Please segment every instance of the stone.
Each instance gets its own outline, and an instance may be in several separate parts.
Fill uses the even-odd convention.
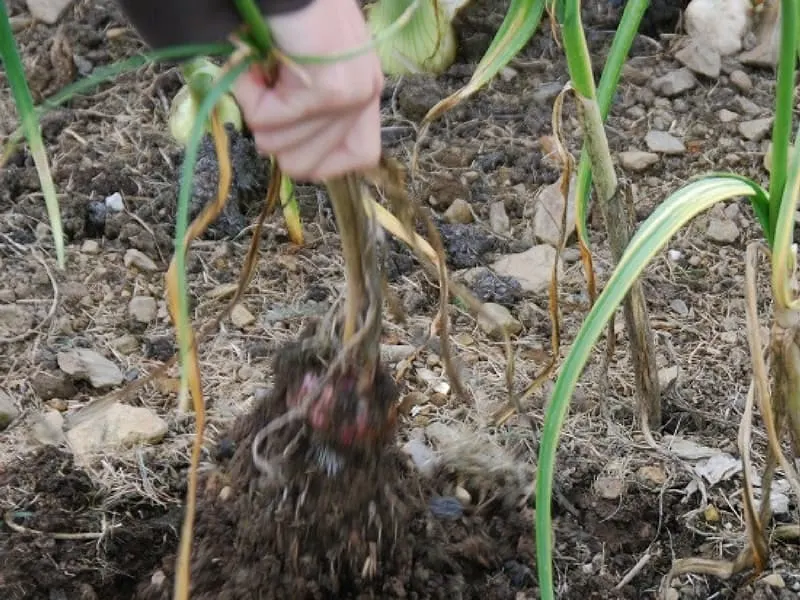
[[[560,182],[557,181],[540,189],[535,199],[533,218],[533,227],[534,235],[539,241],[555,247],[559,245],[561,233],[562,214],[564,210],[564,200]],[[576,179],[573,175],[570,182],[567,204],[566,227],[565,237],[567,240],[574,231],[576,226],[575,218],[576,204],[575,187]]]
[[[760,141],[770,133],[772,127],[773,119],[772,117],[763,118],[741,122],[738,127],[740,134],[747,139],[751,141]]]
[[[686,148],[682,141],[667,132],[656,130],[650,130],[646,135],[645,142],[650,151],[669,155],[682,154],[686,152]]]
[[[71,379],[65,374],[60,372],[52,373],[41,371],[32,378],[30,384],[36,394],[41,400],[46,401],[55,398],[70,398],[77,394],[77,389]]]
[[[412,345],[403,344],[399,345],[391,344],[382,344],[380,347],[381,361],[387,364],[394,364],[407,358],[415,353],[416,347]]]
[[[95,240],[88,239],[83,242],[81,248],[81,252],[85,254],[94,255],[98,254],[100,251],[100,247],[99,243]]]
[[[685,317],[689,315],[689,309],[685,301],[679,298],[676,298],[670,302],[670,307],[674,312],[680,316]]]
[[[15,303],[0,305],[0,337],[7,338],[13,338],[24,334],[29,331],[33,324],[33,318],[30,310]]]
[[[622,78],[638,86],[642,86],[648,83],[652,76],[652,70],[649,68],[639,68],[633,65],[629,62],[627,62],[623,65]]]
[[[128,309],[129,315],[132,319],[140,323],[150,323],[156,318],[157,312],[157,304],[155,298],[148,296],[134,296],[129,303]]]
[[[57,353],[57,362],[62,371],[78,380],[88,380],[92,387],[100,389],[116,386],[123,382],[124,376],[121,370],[112,362],[100,354],[92,350],[84,348],[75,348],[68,351]]]
[[[118,192],[114,192],[114,193],[105,198],[105,205],[108,210],[112,212],[121,212],[125,209],[124,204],[121,194]]]
[[[155,272],[160,270],[154,261],[142,252],[136,249],[128,249],[124,256],[124,265],[128,268],[133,266],[145,272]]]
[[[714,48],[700,41],[689,38],[674,55],[675,59],[695,73],[711,78],[717,78],[721,70],[721,57],[718,51]]]
[[[37,20],[50,25],[55,24],[60,18],[64,12],[71,4],[73,0],[26,0],[27,6],[32,16]]]
[[[233,307],[230,315],[231,321],[234,326],[241,329],[253,324],[257,318],[242,304],[238,304]]]
[[[460,486],[456,486],[454,490],[454,496],[460,501],[463,506],[468,506],[472,503],[472,499],[471,495],[464,487]]]
[[[786,587],[785,581],[779,573],[771,573],[763,577],[761,581],[771,587],[782,589]]]
[[[609,500],[618,499],[623,493],[625,489],[625,482],[621,477],[615,476],[600,476],[595,480],[594,487],[595,491],[599,497]]]
[[[19,412],[14,403],[12,398],[5,393],[0,391],[0,431],[5,429],[19,416]]]
[[[691,71],[688,68],[684,67],[670,72],[653,80],[651,83],[652,90],[665,97],[673,97],[693,89],[697,84],[697,80]]]
[[[140,343],[136,337],[130,334],[125,334],[111,341],[110,344],[115,350],[124,354],[130,354],[140,349]]]
[[[557,253],[554,247],[548,244],[540,244],[520,253],[505,255],[492,264],[492,268],[498,275],[515,278],[521,285],[523,290],[527,292],[542,293],[548,289],[551,281],[553,267]],[[559,260],[558,269],[559,277],[563,276],[563,263]]]
[[[732,221],[728,219],[712,218],[709,222],[706,234],[708,238],[715,242],[723,244],[729,244],[735,242],[738,238],[739,234],[739,230],[736,224]]]
[[[762,113],[762,108],[757,104],[751,100],[743,96],[738,96],[732,101],[732,106],[742,113],[749,116],[755,116]]]
[[[510,221],[505,208],[505,204],[501,201],[491,203],[489,210],[489,221],[491,230],[498,235],[508,235],[510,232]]]
[[[67,432],[66,438],[78,462],[87,463],[93,454],[127,449],[136,445],[157,443],[163,439],[168,429],[167,423],[148,408],[126,405],[117,402],[78,424]]]
[[[65,437],[63,429],[64,422],[64,418],[60,411],[50,409],[44,412],[36,418],[31,428],[31,437],[41,444],[57,446],[65,442]]]
[[[678,366],[675,365],[671,367],[666,367],[658,370],[658,385],[663,391],[673,384],[678,377]]]
[[[460,198],[456,198],[453,202],[447,209],[444,214],[444,216],[448,223],[455,224],[465,224],[472,223],[474,219],[471,208],[468,202]]]
[[[478,325],[491,337],[495,339],[502,339],[504,329],[510,335],[515,335],[522,330],[522,324],[517,320],[513,316],[509,310],[501,305],[492,303],[485,303],[481,312],[478,317]]]
[[[713,48],[723,56],[728,56],[741,50],[743,39],[749,27],[750,0],[691,0],[684,13],[685,28],[690,37]]]
[[[740,116],[735,112],[731,111],[727,109],[721,109],[717,114],[720,121],[724,123],[728,123],[737,120]]]
[[[650,152],[635,150],[621,152],[619,155],[620,164],[625,169],[630,171],[639,172],[643,171],[647,169],[658,162],[659,158],[658,154]]]
[[[730,73],[729,77],[732,84],[741,92],[746,93],[752,90],[753,86],[752,80],[744,71],[737,69]]]

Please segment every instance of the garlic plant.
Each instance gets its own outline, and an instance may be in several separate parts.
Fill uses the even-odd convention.
[[[365,7],[368,24],[373,35],[376,36],[394,24],[406,11],[415,6],[413,13],[408,21],[397,34],[376,43],[376,51],[380,59],[384,74],[391,76],[418,73],[440,74],[450,67],[456,58],[457,41],[453,20],[457,13],[468,4],[469,0],[379,0]]]

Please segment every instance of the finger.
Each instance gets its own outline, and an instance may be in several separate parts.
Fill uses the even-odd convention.
[[[276,154],[288,150],[305,143],[317,136],[330,125],[330,119],[324,118],[317,118],[311,120],[272,130],[256,129],[253,134],[259,152],[263,154]]]
[[[331,114],[365,107],[379,95],[380,91],[378,85],[366,85],[362,82],[353,82],[351,77],[347,77],[347,73],[339,73],[329,68],[322,79],[312,78],[310,87],[298,79],[296,75],[282,71],[272,89],[259,84],[257,79],[252,76],[240,78],[234,86],[234,94],[251,129],[272,129]]]
[[[373,109],[361,114],[348,132],[339,151],[329,153],[317,167],[314,173],[316,177],[324,179],[338,174],[369,169],[378,166],[382,151],[382,145],[380,127],[375,124],[379,122],[379,105],[377,102]]]
[[[325,178],[320,176],[317,168],[325,159],[328,155],[339,153],[349,130],[354,126],[353,120],[341,119],[331,124],[331,126],[322,130],[312,142],[297,145],[276,155],[282,170],[291,177],[308,181],[319,181]],[[344,174],[344,172],[327,175],[334,176]]]

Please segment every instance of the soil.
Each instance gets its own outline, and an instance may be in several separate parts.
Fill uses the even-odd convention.
[[[277,485],[254,468],[249,451],[255,433],[285,407],[294,341],[309,322],[324,315],[341,288],[343,273],[332,210],[322,189],[304,184],[298,190],[306,238],[303,247],[292,246],[279,212],[269,217],[261,242],[261,256],[244,304],[256,319],[248,323],[225,322],[200,350],[209,422],[193,551],[193,598],[537,598],[532,481],[549,386],[533,395],[524,415],[494,429],[486,423],[504,401],[504,349],[455,304],[450,307],[457,358],[471,397],[467,403],[445,391],[439,344],[426,338],[439,303],[437,287],[398,241],[389,241],[386,268],[392,295],[405,312],[405,321],[387,313],[382,343],[421,347],[410,363],[386,362],[380,378],[403,399],[396,442],[331,476],[324,471],[334,458],[302,444],[291,460],[304,476]],[[0,387],[21,412],[0,438],[0,503],[7,522],[0,527],[0,596],[11,599],[156,599],[170,596],[194,420],[176,410],[175,371],[127,401],[159,414],[170,426],[162,442],[109,453],[91,464],[78,464],[65,444],[43,445],[34,432],[43,411],[70,414],[108,392],[68,378],[59,368],[56,353],[74,347],[92,348],[114,361],[129,382],[142,378],[170,357],[176,346],[164,301],[163,277],[172,251],[181,151],[169,137],[166,122],[169,98],[181,87],[177,69],[163,64],[128,73],[47,115],[42,125],[68,237],[67,268],[58,272],[33,160],[25,148],[17,151],[0,175],[0,302],[28,311],[31,322],[0,345]],[[615,354],[604,378],[600,351],[585,372],[564,429],[556,471],[554,512],[555,570],[559,598],[654,598],[675,558],[734,558],[746,543],[738,473],[707,487],[707,496],[686,490],[693,479],[685,461],[650,451],[636,427],[635,395],[624,329],[618,327]],[[412,192],[440,216],[458,198],[469,201],[476,223],[440,224],[450,267],[458,277],[469,275],[478,297],[505,305],[524,327],[515,340],[519,389],[548,362],[551,332],[546,293],[531,293],[485,269],[496,257],[532,246],[531,209],[537,189],[558,179],[559,172],[545,155],[553,99],[568,80],[565,61],[546,23],[500,78],[434,124],[420,150],[420,171]],[[744,327],[744,250],[761,233],[747,203],[734,200],[684,227],[643,275],[661,367],[678,367],[678,378],[666,388],[659,437],[670,434],[738,456],[735,440],[751,376]],[[766,140],[749,140],[717,114],[723,107],[751,119],[771,114],[775,74],[725,61],[722,75],[671,99],[651,90],[651,79],[679,68],[661,34],[676,31],[674,3],[654,4],[634,46],[606,128],[613,153],[643,148],[649,128],[669,129],[686,142],[686,153],[665,156],[645,171],[617,170],[633,192],[638,222],[692,177],[713,170],[734,170],[764,183]],[[56,25],[24,24],[25,2],[9,2],[21,53],[37,102],[95,69],[137,54],[145,48],[112,1],[77,1]],[[188,257],[189,285],[195,323],[205,323],[224,308],[226,286],[235,282],[250,241],[250,228],[266,183],[266,167],[243,136],[235,141],[236,174],[230,211]],[[460,53],[456,64],[439,78],[409,77],[387,82],[384,98],[384,146],[393,157],[408,161],[420,119],[434,103],[465,85],[500,24],[507,2],[476,0],[459,17]],[[672,584],[678,599],[796,598],[800,589],[800,564],[794,542],[774,542],[768,579],[681,576]],[[560,283],[563,348],[568,347],[588,309],[583,273],[572,242]],[[611,42],[620,9],[604,1],[586,4],[584,22],[597,74]],[[454,431],[446,464],[427,476],[412,465],[402,448],[410,439],[443,446]],[[601,221],[593,214],[589,229],[600,286],[613,269]],[[144,294],[158,299],[158,315],[148,324],[130,319],[129,301]],[[740,234],[723,245],[705,235],[709,217],[732,219]],[[17,125],[6,80],[0,86],[0,130],[4,139]],[[196,202],[210,195],[216,164],[206,159],[195,179]],[[499,201],[510,218],[510,231],[497,235],[488,226],[491,205]],[[571,152],[580,151],[574,107],[565,103],[564,127]],[[766,444],[761,422],[755,419],[752,451],[756,467],[762,467]],[[123,257],[132,248],[154,260],[157,271],[126,266]],[[768,281],[761,281],[761,322],[768,324]],[[735,68],[745,71],[753,85],[745,90],[728,76]],[[124,199],[123,211],[108,210],[103,200],[116,192]],[[292,439],[296,424],[279,434]]]

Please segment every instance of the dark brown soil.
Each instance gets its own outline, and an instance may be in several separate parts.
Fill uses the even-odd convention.
[[[171,591],[193,419],[175,413],[174,385],[152,385],[129,401],[167,419],[170,432],[161,444],[110,455],[92,468],[76,468],[67,449],[46,447],[29,439],[36,417],[47,409],[71,413],[102,393],[67,377],[57,367],[56,352],[75,346],[100,350],[134,381],[172,356],[174,335],[163,305],[151,324],[133,323],[127,313],[130,297],[145,294],[163,300],[163,276],[171,255],[181,153],[165,128],[168,103],[181,84],[176,69],[157,65],[126,74],[44,117],[43,130],[68,235],[67,270],[54,273],[60,298],[51,319],[47,314],[53,286],[32,251],[39,251],[53,265],[53,250],[32,157],[21,148],[0,174],[0,302],[27,308],[42,328],[21,341],[0,344],[0,386],[22,413],[9,429],[0,433],[0,507],[11,525],[0,525],[0,598],[39,600],[167,598]],[[334,478],[321,473],[319,455],[307,461],[303,446],[295,457],[309,472],[279,488],[264,486],[249,460],[252,435],[282,410],[282,376],[271,368],[311,318],[324,314],[342,283],[339,245],[327,197],[315,186],[300,186],[299,196],[307,239],[302,249],[291,246],[279,213],[270,217],[261,244],[263,253],[244,303],[257,322],[240,328],[228,321],[200,350],[210,422],[193,556],[194,597],[200,598],[479,598],[538,599],[534,544],[534,499],[517,506],[519,487],[500,480],[491,469],[467,477],[455,467],[423,479],[398,448],[405,440],[438,424],[457,424],[491,439],[518,461],[535,467],[547,390],[534,396],[526,410],[535,427],[519,419],[487,432],[486,420],[504,401],[502,349],[456,306],[450,307],[457,353],[473,403],[433,391],[422,371],[443,377],[436,339],[425,347],[401,376],[395,364],[385,366],[404,399],[420,396],[414,410],[402,414],[396,441],[367,463],[349,464]],[[739,475],[709,487],[707,500],[685,490],[690,480],[685,464],[649,451],[636,431],[634,395],[624,330],[605,379],[595,360],[577,391],[559,451],[555,487],[555,575],[559,599],[653,599],[674,558],[734,558],[745,543]],[[531,247],[530,207],[538,189],[559,177],[540,140],[551,133],[552,100],[568,80],[563,54],[544,25],[505,74],[433,125],[422,147],[414,195],[441,215],[457,197],[469,202],[477,223],[441,226],[450,266],[459,277],[477,267],[472,289],[483,299],[505,305],[524,327],[515,339],[518,390],[540,371],[550,357],[547,294],[529,293],[483,269],[499,255]],[[680,366],[680,376],[665,392],[663,431],[738,456],[734,443],[750,378],[743,305],[744,247],[761,235],[747,203],[732,200],[725,209],[741,230],[736,242],[720,245],[705,236],[706,215],[677,234],[669,246],[681,259],[658,257],[642,276],[657,338],[659,367]],[[716,113],[725,107],[748,119],[771,115],[775,73],[726,62],[718,81],[700,78],[696,87],[676,98],[658,97],[649,80],[680,67],[657,34],[674,31],[678,2],[654,3],[614,101],[606,130],[613,153],[646,148],[643,137],[651,127],[668,128],[686,142],[686,153],[663,157],[645,172],[617,171],[634,186],[637,223],[646,218],[657,204],[696,174],[731,169],[765,183],[762,163],[767,140],[749,141],[738,133],[738,122],[721,122]],[[26,25],[16,33],[37,101],[94,69],[140,53],[144,47],[111,1],[77,0],[56,26]],[[431,106],[466,83],[501,22],[508,2],[475,0],[459,19],[460,59],[441,78],[409,77],[387,82],[384,98],[384,143],[390,155],[407,160],[419,121]],[[223,308],[218,289],[235,281],[252,232],[235,230],[249,220],[263,192],[264,174],[243,137],[229,217],[189,257],[189,283],[195,322],[204,323]],[[399,243],[391,241],[386,268],[392,291],[409,318],[403,324],[386,317],[384,345],[421,345],[437,309],[438,289]],[[776,541],[769,568],[783,583],[684,576],[672,585],[681,600],[797,599],[800,583],[797,546]],[[562,346],[568,347],[588,309],[583,275],[573,253],[561,282]],[[618,15],[617,2],[585,2],[585,26],[596,73],[602,68]],[[593,218],[589,229],[601,287],[612,267],[601,221]],[[17,127],[10,94],[0,71],[0,136]],[[123,254],[132,247],[151,257],[161,271],[152,273],[124,267]],[[492,203],[502,202],[511,223],[507,237],[486,227]],[[570,150],[577,156],[580,138],[570,101],[563,115]],[[753,455],[760,469],[766,443],[759,420],[754,421]],[[728,74],[742,68],[754,83],[748,92],[734,86]],[[616,494],[600,493],[599,482],[611,475],[625,484]],[[474,502],[463,509],[452,501],[457,485],[467,488]],[[126,210],[105,212],[104,198],[119,191]],[[377,574],[361,576],[374,541]],[[766,325],[769,289],[765,280],[760,308]],[[10,1],[11,15],[27,15],[23,0]],[[207,196],[210,183],[197,177],[194,191]],[[719,510],[718,522],[703,519],[708,504]],[[639,571],[620,589],[618,584],[643,559]],[[82,245],[89,239],[99,243],[91,253]],[[74,540],[61,534],[92,534]]]

